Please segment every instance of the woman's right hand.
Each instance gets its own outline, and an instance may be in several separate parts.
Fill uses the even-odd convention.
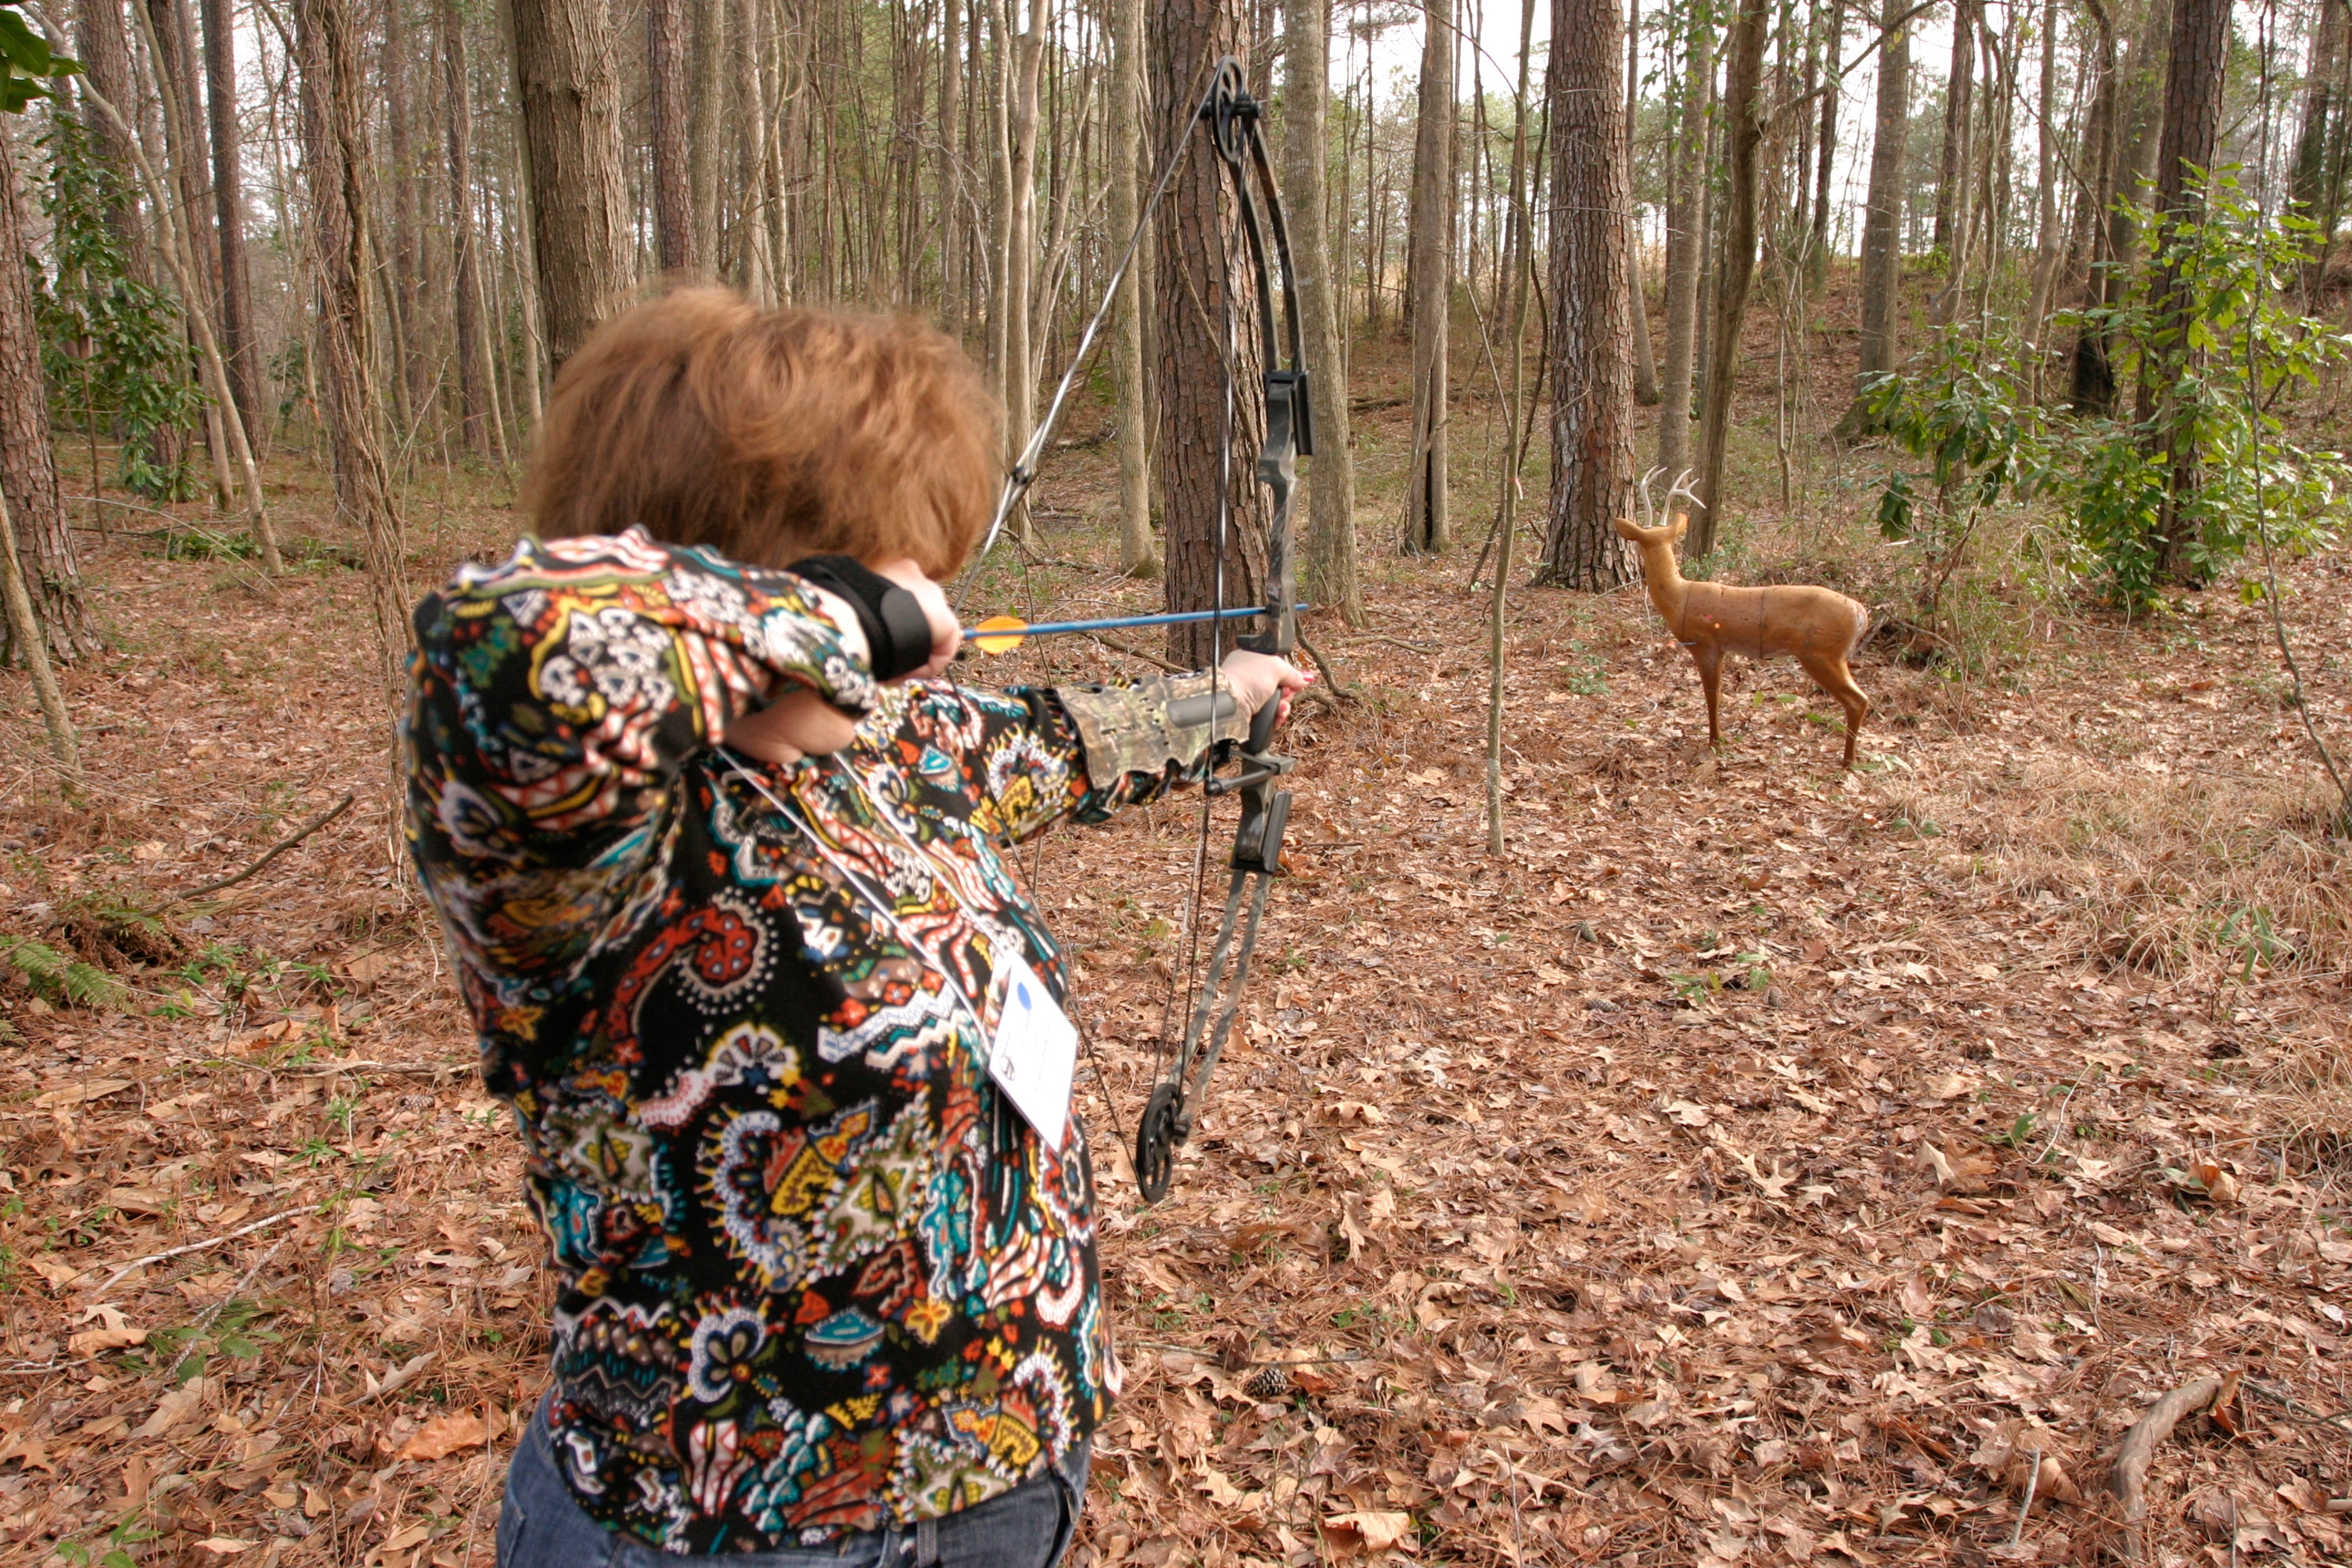
[[[793,687],[763,709],[740,716],[729,724],[719,742],[770,765],[790,766],[810,756],[830,754],[847,746],[860,721],[804,688]]]

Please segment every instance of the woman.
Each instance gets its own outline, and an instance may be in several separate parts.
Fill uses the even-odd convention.
[[[558,1276],[551,1388],[511,1463],[498,1553],[510,1568],[724,1555],[738,1563],[1052,1564],[1076,1524],[1090,1436],[1118,1390],[1094,1258],[1094,1199],[1084,1131],[1049,1091],[1001,1089],[1013,1049],[1052,1057],[1067,1038],[1004,999],[1065,992],[1060,954],[998,850],[1066,816],[1091,822],[1200,774],[1209,748],[1306,679],[1281,659],[1236,652],[1219,671],[1121,687],[975,691],[941,680],[959,631],[937,583],[962,564],[987,522],[998,468],[992,411],[961,352],[928,329],[841,312],[758,311],[726,291],[700,289],[643,305],[603,327],[559,374],[522,498],[537,531],[500,566],[467,567],[421,607],[407,742],[409,839],[479,1027],[488,1087],[513,1105]],[[1235,697],[1212,734],[1212,702],[1176,703],[1216,688]]]

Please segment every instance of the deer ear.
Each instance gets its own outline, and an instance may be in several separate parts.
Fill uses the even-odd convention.
[[[1622,536],[1629,540],[1638,542],[1644,531],[1628,519],[1619,518],[1612,521],[1613,529]]]
[[[1674,519],[1669,534],[1670,541],[1679,541],[1687,533],[1689,523],[1688,513],[1677,513]]]

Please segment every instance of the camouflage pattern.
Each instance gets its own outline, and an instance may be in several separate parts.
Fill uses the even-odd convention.
[[[1099,781],[1130,773],[1161,773],[1192,767],[1214,741],[1245,739],[1251,721],[1226,685],[1211,671],[1154,678],[1129,685],[1058,685],[1054,692],[1076,728],[1084,746],[1087,776]],[[1213,697],[1223,716],[1211,723]]]

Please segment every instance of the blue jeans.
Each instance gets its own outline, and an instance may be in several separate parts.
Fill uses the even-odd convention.
[[[1080,1444],[1063,1467],[979,1506],[904,1530],[887,1529],[845,1536],[833,1545],[752,1553],[690,1556],[668,1552],[599,1525],[572,1498],[556,1465],[542,1411],[533,1416],[510,1464],[497,1532],[497,1568],[675,1568],[698,1563],[734,1568],[1054,1568],[1067,1550],[1078,1523],[1088,1469],[1088,1447]]]

